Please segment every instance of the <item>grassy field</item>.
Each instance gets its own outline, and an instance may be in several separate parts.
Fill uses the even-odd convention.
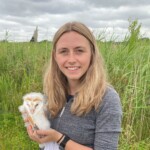
[[[110,82],[113,85],[120,95],[123,108],[123,116],[122,131],[119,142],[119,150],[150,150],[150,41],[140,40],[131,43],[130,41],[121,43],[107,42],[98,42],[99,47],[104,57],[106,64]],[[33,91],[37,91],[42,92],[42,84],[43,72],[50,55],[51,43],[46,42],[40,43],[13,43],[1,42],[0,45],[0,150],[34,150],[38,149],[38,145],[30,140],[27,135],[25,127],[19,112],[18,111],[18,107],[22,102],[22,96],[26,93]]]

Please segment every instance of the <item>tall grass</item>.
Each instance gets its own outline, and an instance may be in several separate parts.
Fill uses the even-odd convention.
[[[37,148],[37,144],[30,141],[27,135],[24,127],[23,122],[18,111],[18,107],[22,102],[22,96],[26,93],[33,91],[38,91],[42,92],[42,76],[45,65],[48,59],[50,54],[49,52],[51,48],[51,44],[46,42],[42,43],[0,43],[0,149],[5,150],[13,149],[14,150],[18,150],[22,149],[27,150]]]
[[[0,106],[0,110],[3,112],[7,111],[16,112],[15,108],[19,102],[18,100],[20,99],[23,94],[27,92],[36,90],[41,91],[42,89],[42,74],[44,66],[49,56],[50,44],[48,43],[35,44],[33,43],[0,43],[0,95],[0,101],[1,99]]]
[[[126,41],[121,43],[109,42],[98,42],[99,47],[104,57],[106,64],[110,83],[113,85],[120,95],[123,108],[123,117],[122,132],[120,137],[119,146],[120,150],[150,150],[150,126],[150,104],[150,51],[149,53],[150,45],[150,41],[146,41],[138,40],[138,41],[133,43],[133,44]],[[21,100],[23,95],[28,92],[35,91],[42,92],[42,76],[45,65],[49,58],[51,46],[51,43],[45,42],[41,43],[0,43],[0,149],[5,150],[10,150],[8,149],[17,150],[30,150],[37,149],[38,145],[29,139],[23,124],[23,122],[18,111],[18,107],[22,102]]]
[[[150,143],[148,142],[150,139],[150,125],[149,127],[150,121],[150,104],[149,106],[150,98],[150,51],[149,53],[150,45],[150,41],[145,41],[139,40],[132,45],[132,50],[130,50],[128,42],[117,44],[113,42],[105,43],[99,43],[100,47],[102,51],[106,61],[106,65],[108,69],[109,77],[111,84],[116,88],[120,95],[123,108],[123,116],[122,133],[120,139],[120,149],[123,150],[133,149],[134,150],[146,150],[150,149]],[[131,47],[131,42],[130,45]]]

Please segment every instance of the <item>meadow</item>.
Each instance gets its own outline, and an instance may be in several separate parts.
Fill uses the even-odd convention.
[[[133,42],[131,38],[130,40],[118,43],[112,41],[110,42],[105,42],[97,41],[99,48],[103,55],[106,65],[108,74],[109,82],[113,85],[120,95],[123,111],[122,132],[120,136],[119,143],[119,150],[150,150],[150,40],[137,40]],[[42,92],[43,72],[44,74],[45,67],[49,59],[51,47],[51,42],[47,42],[30,43],[4,42],[0,42],[0,150],[34,150],[38,149],[38,144],[34,143],[29,139],[24,126],[24,123],[18,110],[18,106],[22,104],[22,96],[28,92],[35,91]]]

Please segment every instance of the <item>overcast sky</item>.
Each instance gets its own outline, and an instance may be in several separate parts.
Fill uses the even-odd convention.
[[[128,32],[129,18],[133,20],[137,19],[142,24],[141,31],[141,36],[150,38],[150,0],[0,0],[0,40],[4,39],[7,31],[9,37],[9,41],[29,41],[37,25],[39,32],[38,41],[45,40],[51,40],[54,34],[59,27],[65,23],[69,21],[78,21],[82,22],[88,26],[96,35],[100,35],[108,40],[112,38],[116,40],[123,39]]]

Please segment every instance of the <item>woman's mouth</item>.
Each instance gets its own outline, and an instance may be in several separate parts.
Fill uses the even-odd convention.
[[[74,66],[72,67],[67,67],[68,70],[73,71],[79,69],[81,67]]]

